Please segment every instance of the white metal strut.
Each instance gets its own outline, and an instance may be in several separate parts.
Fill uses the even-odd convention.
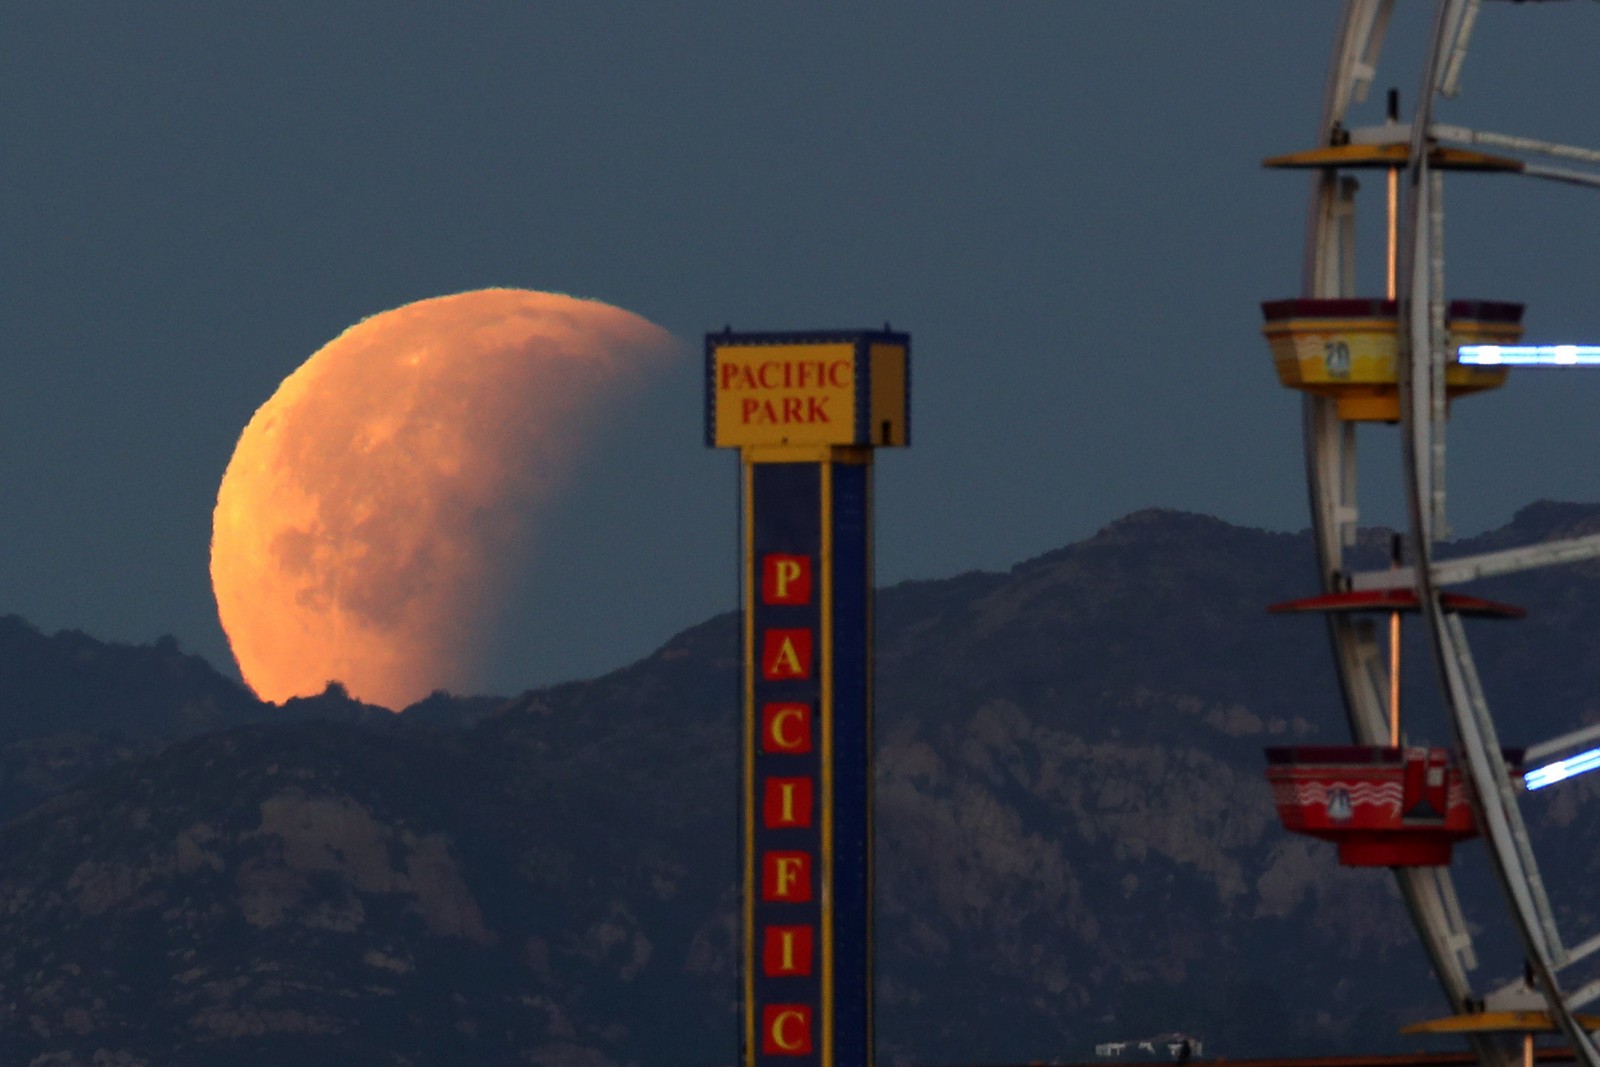
[[[1444,454],[1442,388],[1447,354],[1442,276],[1442,188],[1429,163],[1427,147],[1433,100],[1456,75],[1464,48],[1463,26],[1470,24],[1468,0],[1440,0],[1413,121],[1406,182],[1409,192],[1403,248],[1408,268],[1401,271],[1401,399],[1402,437],[1416,589],[1465,771],[1473,786],[1476,810],[1491,861],[1524,948],[1528,970],[1543,995],[1551,1017],[1585,1067],[1600,1067],[1600,1051],[1575,1018],[1570,997],[1562,993],[1556,974],[1567,958],[1537,867],[1513,787],[1459,617],[1444,614],[1432,546],[1445,535],[1443,480]]]

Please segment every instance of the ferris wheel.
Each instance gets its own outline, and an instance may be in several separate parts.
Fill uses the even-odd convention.
[[[1266,161],[1269,166],[1308,168],[1314,173],[1300,298],[1264,303],[1267,335],[1282,382],[1302,391],[1305,460],[1322,592],[1277,609],[1325,612],[1353,745],[1269,749],[1269,780],[1287,828],[1337,842],[1343,864],[1391,868],[1453,1015],[1424,1028],[1464,1034],[1485,1067],[1508,1067],[1520,1057],[1531,1066],[1534,1032],[1559,1031],[1584,1067],[1600,1067],[1599,1018],[1586,1012],[1600,1007],[1600,930],[1560,930],[1521,810],[1531,790],[1600,763],[1600,727],[1579,728],[1520,750],[1503,749],[1461,620],[1463,615],[1516,616],[1519,609],[1458,594],[1448,587],[1474,579],[1600,557],[1600,535],[1528,545],[1476,556],[1436,560],[1435,545],[1445,537],[1446,418],[1452,400],[1502,385],[1513,365],[1600,363],[1600,349],[1571,344],[1522,345],[1520,305],[1447,300],[1444,285],[1444,179],[1450,171],[1494,172],[1600,187],[1600,151],[1436,123],[1433,102],[1457,94],[1481,0],[1440,0],[1434,13],[1413,114],[1403,122],[1392,90],[1384,123],[1353,127],[1349,116],[1371,90],[1394,0],[1347,0],[1332,56],[1315,148]],[[1354,570],[1347,557],[1357,531],[1356,443],[1363,425],[1399,423],[1408,510],[1407,559],[1398,549],[1388,569]],[[1493,988],[1472,984],[1478,956],[1448,867],[1455,842],[1481,836],[1526,961],[1522,975]],[[1420,614],[1453,733],[1453,748],[1407,746],[1400,724],[1399,615]],[[1383,175],[1388,233],[1384,295],[1357,294],[1354,255],[1356,170]]]

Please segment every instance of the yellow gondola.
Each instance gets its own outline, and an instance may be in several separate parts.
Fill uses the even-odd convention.
[[[1335,399],[1339,418],[1351,421],[1398,421],[1400,410],[1397,372],[1399,335],[1396,301],[1377,299],[1294,299],[1263,302],[1264,330],[1279,378],[1285,386]],[[1448,308],[1449,351],[1466,344],[1513,344],[1521,337],[1522,304],[1486,301],[1454,301]],[[1449,398],[1502,386],[1508,376],[1505,367],[1467,366],[1452,360],[1446,369],[1446,393]]]

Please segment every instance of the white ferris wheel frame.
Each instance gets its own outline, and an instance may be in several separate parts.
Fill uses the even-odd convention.
[[[1398,572],[1352,573],[1345,565],[1344,550],[1354,543],[1357,523],[1356,424],[1338,419],[1333,399],[1307,394],[1303,401],[1304,446],[1313,530],[1324,593],[1410,584],[1416,591],[1464,772],[1473,786],[1478,823],[1527,961],[1527,975],[1583,1067],[1600,1067],[1600,1049],[1574,1015],[1581,1006],[1600,998],[1600,979],[1570,991],[1560,985],[1564,969],[1600,949],[1600,935],[1569,948],[1560,937],[1518,805],[1518,786],[1507,769],[1461,622],[1441,608],[1440,586],[1482,576],[1600,557],[1600,536],[1528,546],[1472,558],[1434,561],[1433,545],[1445,535],[1445,367],[1455,354],[1446,350],[1442,174],[1430,166],[1428,146],[1441,140],[1497,147],[1589,163],[1600,162],[1600,152],[1433,124],[1432,105],[1438,95],[1454,96],[1480,0],[1440,0],[1435,13],[1415,113],[1408,130],[1389,131],[1410,144],[1403,180],[1405,210],[1398,226],[1401,426],[1412,566]],[[1526,982],[1476,994],[1467,974],[1478,963],[1449,867],[1396,867],[1398,884],[1445,996],[1455,1012],[1534,1009]],[[1326,81],[1318,144],[1324,148],[1352,135],[1345,123],[1351,106],[1364,98],[1372,82],[1395,0],[1347,0]],[[1302,289],[1307,298],[1354,297],[1354,181],[1330,168],[1316,172],[1309,212]],[[1329,634],[1352,737],[1358,744],[1380,746],[1391,743],[1386,700],[1391,680],[1372,623],[1330,614]],[[1520,1057],[1502,1041],[1481,1032],[1466,1036],[1484,1067],[1512,1067]],[[1600,186],[1600,175],[1527,163],[1521,173],[1559,181]],[[1532,747],[1548,755],[1592,738],[1595,730],[1582,730]]]

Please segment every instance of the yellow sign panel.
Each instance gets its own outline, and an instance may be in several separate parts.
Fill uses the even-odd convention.
[[[908,338],[904,334],[876,333],[814,335],[726,333],[707,337],[707,441],[715,447],[768,448],[832,446],[903,446],[908,442],[907,413]]]
[[[716,445],[849,444],[856,440],[856,365],[854,344],[822,344],[818,345],[734,345],[718,348],[714,357]]]

